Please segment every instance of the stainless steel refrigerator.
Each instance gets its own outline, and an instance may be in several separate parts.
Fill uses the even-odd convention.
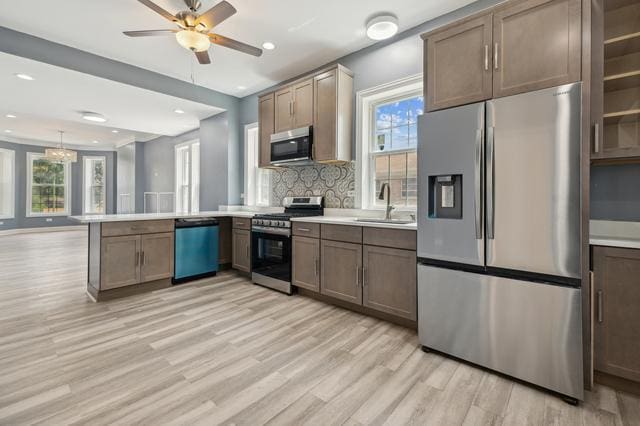
[[[582,326],[581,303],[581,196],[580,161],[581,82],[426,114],[419,121],[418,291],[419,337],[422,345],[546,388],[575,399],[583,399]]]

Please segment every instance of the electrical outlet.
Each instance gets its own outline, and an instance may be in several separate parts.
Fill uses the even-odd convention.
[[[46,222],[51,222],[54,220],[51,218],[46,218],[46,220],[45,218]]]

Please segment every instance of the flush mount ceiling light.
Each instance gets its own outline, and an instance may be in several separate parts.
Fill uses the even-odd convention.
[[[6,128],[5,133],[12,133],[12,130],[8,129],[7,130]]]
[[[115,134],[119,133],[119,131],[115,129],[111,131],[113,132],[111,133],[115,133]]]
[[[369,38],[373,40],[384,40],[392,37],[398,32],[398,21],[396,17],[390,14],[385,14],[383,15],[379,15],[369,20],[366,25],[366,33]]]
[[[65,149],[63,145],[63,137],[64,131],[59,131],[60,137],[60,142],[58,148],[47,148],[45,151],[45,158],[52,161],[63,162],[77,162],[77,152],[72,150]]]
[[[10,114],[6,114],[6,118],[16,118],[16,115]]]
[[[35,80],[33,79],[35,78],[27,74],[21,73],[16,73],[15,76],[23,80],[31,81]]]
[[[186,49],[195,52],[203,52],[209,49],[211,43],[209,38],[206,34],[190,29],[186,30],[176,32],[176,38],[179,44]]]
[[[184,114],[185,112],[183,110],[179,109],[175,109],[174,112],[178,114]]]
[[[262,44],[262,47],[267,50],[271,50],[275,49],[275,44],[271,42],[267,41]]]
[[[103,123],[107,121],[106,117],[100,114],[92,112],[83,112],[82,114],[82,118],[89,121]]]
[[[94,144],[98,144],[100,142],[98,140],[94,140],[92,141]]]
[[[246,86],[243,86],[241,85],[236,87],[238,88],[236,89],[241,90],[246,90]]]

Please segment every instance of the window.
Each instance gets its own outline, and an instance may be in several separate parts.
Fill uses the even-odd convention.
[[[14,210],[15,188],[14,180],[15,170],[15,152],[12,150],[0,149],[0,219],[8,219],[14,217]]]
[[[175,169],[176,175],[175,179],[176,185],[175,191],[176,195],[175,208],[177,212],[195,212],[199,211],[200,168],[200,145],[198,141],[192,141],[175,146],[175,159],[176,165]]]
[[[28,216],[64,216],[70,214],[70,166],[68,162],[59,162],[47,160],[43,154],[35,153],[27,153],[28,178],[27,189],[27,208]]]
[[[83,210],[84,214],[105,214],[106,210],[106,186],[105,188],[106,161],[105,157],[90,157],[88,156],[83,158]]]
[[[422,80],[420,75],[358,93],[359,107],[359,137],[357,175],[361,177],[358,194],[360,198],[357,202],[362,208],[377,209],[386,206],[386,200],[379,200],[378,196],[383,183],[389,183],[391,204],[400,209],[415,210],[417,202],[417,118],[423,113],[424,103],[422,93]]]
[[[244,204],[248,206],[268,206],[270,197],[270,173],[268,169],[263,169],[259,168],[259,129],[257,123],[245,126],[245,161],[244,180],[245,184],[244,193]]]

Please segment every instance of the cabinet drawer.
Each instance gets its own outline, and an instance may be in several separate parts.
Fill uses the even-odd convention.
[[[362,243],[362,228],[358,226],[325,224],[321,224],[321,235],[322,239],[355,243]]]
[[[363,243],[369,245],[397,248],[411,250],[416,250],[416,231],[412,230],[400,230],[384,228],[377,228],[365,227],[363,230]]]
[[[251,228],[251,219],[249,218],[244,218],[234,217],[233,220],[233,228],[237,229],[241,229],[250,230]]]
[[[102,224],[102,236],[105,237],[129,235],[134,235],[154,233],[174,232],[174,220],[149,220],[147,221],[115,222]]]
[[[292,227],[293,235],[311,237],[316,238],[320,238],[320,224],[314,223],[302,223],[292,222]]]

